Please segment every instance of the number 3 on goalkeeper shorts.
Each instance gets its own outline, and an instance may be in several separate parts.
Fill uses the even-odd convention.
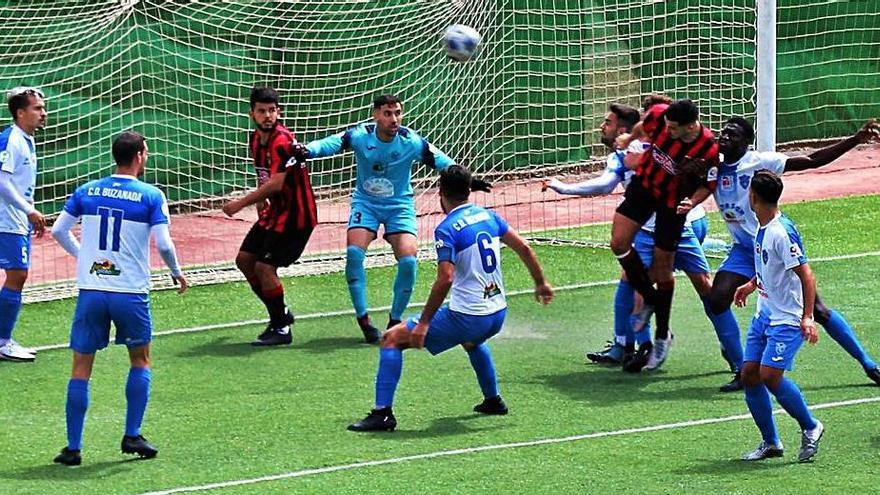
[[[483,269],[486,274],[493,273],[497,268],[497,257],[493,245],[492,237],[487,232],[480,232],[477,236],[477,244]]]
[[[116,209],[104,207],[98,207],[97,212],[100,217],[99,250],[104,251],[108,251],[108,239],[110,244],[110,250],[116,252],[120,252],[120,242],[122,222],[124,215],[124,211],[120,209]],[[111,216],[113,220],[112,230],[110,226],[110,220]]]

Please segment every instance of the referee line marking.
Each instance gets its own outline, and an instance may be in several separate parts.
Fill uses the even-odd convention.
[[[153,337],[200,332],[212,330],[236,328],[253,325],[267,324],[268,319],[254,319],[191,327],[154,332]],[[561,292],[586,288],[615,285],[620,279],[607,280],[567,285],[554,287],[554,292]],[[807,259],[811,262],[826,262],[859,258],[880,256],[880,251]],[[312,313],[296,316],[296,320],[307,320],[339,316],[354,315],[353,309],[326,312]],[[33,347],[37,351],[64,349],[69,348],[69,343],[62,343]],[[518,296],[532,293],[532,288],[507,292],[507,296]],[[369,309],[375,312],[389,310],[391,306],[382,306]],[[410,303],[409,308],[423,307],[425,302]],[[686,276],[680,272],[676,272],[677,278]]]
[[[634,428],[528,441],[489,445],[467,448],[445,450],[379,460],[367,461],[295,471],[266,476],[182,487],[144,493],[143,495],[168,495],[195,492],[268,482],[273,481],[311,476],[363,468],[421,460],[470,454],[488,451],[557,444],[592,439],[645,433],[744,420],[753,418],[749,413],[729,416],[687,421]],[[810,406],[811,410],[818,410],[880,402],[880,397],[872,397],[819,404]],[[780,414],[784,411],[778,408],[773,414]]]

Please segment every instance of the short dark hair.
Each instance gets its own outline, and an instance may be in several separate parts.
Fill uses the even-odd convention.
[[[275,89],[267,87],[256,87],[252,89],[250,96],[250,107],[252,111],[258,103],[274,103],[275,105],[279,105],[279,94]]]
[[[618,127],[624,126],[631,131],[634,126],[640,121],[640,115],[638,110],[632,107],[622,104],[614,103],[609,106],[609,111],[616,115],[618,124]]]
[[[17,110],[27,109],[31,103],[29,98],[34,97],[45,98],[43,94],[39,89],[30,87],[17,87],[7,91],[7,100],[8,108],[13,119],[17,119]]]
[[[751,180],[751,189],[759,199],[768,204],[773,205],[777,205],[784,188],[781,178],[770,170],[762,169],[755,173]]]
[[[680,125],[688,125],[697,121],[699,117],[699,110],[695,103],[689,99],[679,99],[670,104],[665,113],[666,119],[675,122]]]
[[[655,105],[660,104],[670,105],[673,101],[671,97],[662,94],[654,93],[645,97],[642,102],[642,110],[647,111]]]
[[[471,185],[472,175],[465,167],[457,164],[453,164],[444,169],[440,175],[440,191],[441,195],[451,200],[458,201],[465,201],[469,198]]]
[[[398,104],[402,105],[402,101],[398,96],[390,94],[385,94],[378,97],[374,100],[373,105],[374,110],[386,105],[391,105]]]
[[[114,140],[112,146],[112,153],[114,160],[118,166],[127,166],[131,164],[137,154],[145,150],[145,137],[137,132],[131,131],[125,131],[118,135]]]
[[[745,136],[744,136],[749,144],[753,143],[755,138],[755,134],[754,129],[750,122],[744,118],[740,116],[736,116],[729,119],[725,122],[725,126],[729,124],[737,125],[743,129]]]

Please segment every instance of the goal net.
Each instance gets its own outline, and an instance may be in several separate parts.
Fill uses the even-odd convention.
[[[602,243],[608,239],[607,226],[589,227],[608,220],[619,197],[592,199],[565,198],[539,189],[540,178],[552,175],[568,181],[582,180],[601,169],[607,151],[598,140],[598,126],[611,101],[637,106],[644,95],[654,92],[697,100],[705,123],[715,129],[731,115],[755,116],[755,5],[746,0],[682,0],[674,2],[617,0],[346,0],[300,1],[34,0],[0,5],[0,38],[6,47],[0,55],[0,86],[39,85],[47,93],[51,124],[37,136],[39,160],[37,206],[45,213],[56,213],[76,185],[111,172],[111,137],[128,128],[144,133],[150,142],[151,155],[145,180],[163,188],[176,214],[171,227],[182,261],[210,281],[237,275],[230,267],[241,239],[255,217],[253,209],[228,220],[218,210],[223,201],[255,185],[246,143],[252,125],[247,116],[249,90],[256,85],[272,85],[282,94],[283,122],[306,142],[370,119],[372,99],[391,92],[404,99],[405,122],[458,161],[497,184],[492,195],[476,194],[475,201],[497,208],[515,227],[541,239]],[[844,135],[880,108],[868,91],[877,88],[880,42],[877,2],[782,1],[779,7],[779,138],[784,141],[812,140]],[[339,269],[355,171],[351,153],[309,163],[321,224],[307,248],[306,259],[323,259],[322,263],[304,263],[293,271]],[[52,240],[36,242],[31,281],[56,288],[74,276],[74,267]],[[470,24],[484,35],[478,57],[464,64],[445,58],[438,39],[452,23]],[[428,240],[440,216],[433,171],[416,170],[420,239]]]

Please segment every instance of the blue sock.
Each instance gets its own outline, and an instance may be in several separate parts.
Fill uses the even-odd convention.
[[[620,280],[617,286],[614,302],[614,325],[615,341],[618,342],[623,339],[625,343],[629,343],[634,342],[634,336],[630,320],[634,305],[634,297],[635,291],[628,281],[624,280]]]
[[[417,265],[417,259],[413,256],[405,256],[398,260],[396,277],[393,286],[393,299],[390,312],[390,319],[401,320],[402,315],[410,300],[416,279]]]
[[[364,267],[364,262],[366,251],[358,246],[347,246],[345,273],[346,279],[352,303],[357,317],[361,317],[367,314],[366,289],[366,271]]]
[[[755,423],[760,430],[763,440],[774,445],[779,443],[779,438],[775,422],[773,416],[771,399],[769,391],[765,385],[761,384],[757,386],[744,387],[746,403]]]
[[[639,345],[652,341],[651,334],[651,326],[649,321],[642,329],[641,331],[634,333],[634,336],[636,344]],[[637,319],[637,315],[630,315],[630,329],[632,329],[634,321]]]
[[[70,450],[81,450],[85,418],[89,403],[89,380],[70,378],[68,385],[66,407],[66,416],[68,443],[67,448]]]
[[[490,350],[488,345],[484,342],[474,350],[468,351],[469,359],[477,377],[478,382],[485,398],[491,398],[499,395],[496,373],[494,364]]]
[[[0,291],[0,339],[10,339],[18,316],[22,305],[22,296],[20,291],[17,291],[4,287]]]
[[[703,298],[703,304],[705,313],[712,323],[719,342],[724,349],[730,362],[738,370],[742,370],[743,360],[743,350],[738,323],[730,308],[726,309],[723,313],[716,315],[712,312],[708,299]]]
[[[877,365],[865,351],[850,325],[840,313],[834,310],[829,310],[829,320],[823,323],[823,326],[830,337],[834,340],[850,355],[854,358],[862,365],[864,369],[869,370],[877,367]]]
[[[800,390],[795,383],[787,378],[783,377],[777,389],[771,391],[785,411],[798,422],[802,430],[810,430],[816,427],[817,423],[811,414],[803,396]]]
[[[151,370],[148,368],[131,368],[128,377],[125,393],[127,401],[127,408],[125,430],[125,436],[135,437],[140,435],[140,430],[149,398],[151,381]]]
[[[375,407],[379,409],[392,406],[395,392],[401,376],[402,366],[402,350],[394,348],[381,348],[379,355],[379,363],[376,380],[376,400]]]

